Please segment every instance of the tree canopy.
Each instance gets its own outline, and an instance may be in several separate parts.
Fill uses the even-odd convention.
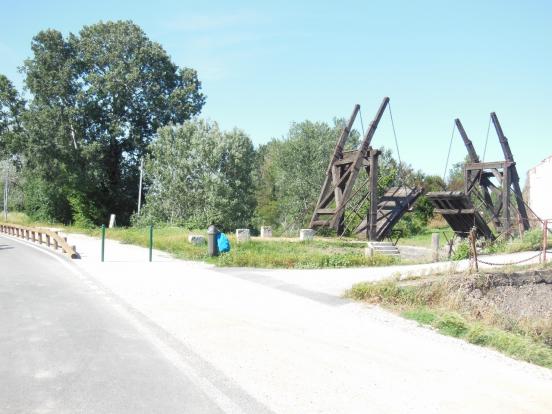
[[[116,213],[122,222],[126,222],[136,207],[138,164],[159,128],[170,123],[181,123],[200,113],[205,101],[197,75],[193,69],[177,67],[159,44],[150,40],[140,27],[129,21],[99,22],[85,27],[77,34],[69,34],[66,38],[58,31],[50,29],[36,34],[31,43],[32,56],[24,62],[22,69],[31,98],[22,116],[22,133],[8,135],[0,131],[3,146],[22,157],[26,163],[28,194],[26,205],[28,211],[39,217],[66,221],[99,222],[110,213]],[[14,112],[22,112],[19,104]]]
[[[186,121],[182,126],[161,128],[159,136],[151,145],[151,153],[146,164],[146,178],[148,182],[148,191],[145,208],[139,221],[177,224],[192,228],[204,228],[211,224],[215,224],[220,228],[229,230],[250,225],[255,206],[252,177],[255,154],[252,142],[244,132],[237,129],[229,131],[221,131],[216,123],[203,120]]]

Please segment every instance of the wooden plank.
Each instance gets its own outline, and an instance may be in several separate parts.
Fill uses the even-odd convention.
[[[318,214],[334,214],[336,210],[333,208],[323,208],[321,209],[317,209],[316,212]]]
[[[497,161],[495,162],[471,163],[469,163],[465,164],[465,169],[468,170],[488,170],[492,169],[503,168],[505,165],[510,166],[514,163],[507,161]]]
[[[436,208],[435,210],[434,208],[434,213],[443,214],[443,215],[448,214],[473,214],[475,213],[475,209],[471,208],[472,209],[444,209]]]

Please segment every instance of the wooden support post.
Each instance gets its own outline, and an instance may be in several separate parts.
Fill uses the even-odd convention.
[[[51,247],[50,237],[47,233],[46,235],[46,243],[48,247]]]
[[[510,222],[510,170],[506,162],[504,164],[502,178],[502,197],[503,219],[503,231],[505,234],[505,238],[509,238],[511,229],[510,228],[511,223]]]
[[[335,162],[341,158],[345,144],[350,134],[357,115],[360,110],[360,105],[356,104],[346,126],[343,129],[340,136],[337,141],[333,154],[326,171],[326,176],[311,220],[310,227],[314,227],[314,222],[317,221],[319,216],[317,210],[326,206],[326,203],[322,201],[327,197],[330,192],[333,183],[332,182],[335,178],[332,168]]]
[[[380,106],[376,115],[364,137],[363,141],[360,148],[356,153],[350,168],[350,175],[344,187],[342,195],[343,199],[342,205],[338,208],[336,208],[336,214],[332,219],[330,223],[331,227],[335,227],[340,215],[338,215],[345,207],[346,203],[348,203],[353,187],[364,159],[368,153],[371,141],[386,108],[389,102],[389,98],[385,97]]]
[[[476,272],[478,272],[479,271],[478,266],[478,260],[476,247],[477,231],[477,230],[474,226],[470,232],[469,236],[469,240],[471,253],[471,260],[473,260],[473,265]]]
[[[31,236],[33,244],[35,241],[36,243],[36,234],[34,230],[32,231],[31,232]]]
[[[369,225],[367,234],[369,241],[375,241],[377,237],[377,210],[378,202],[377,191],[378,169],[378,158],[379,154],[377,150],[371,150],[370,153],[370,207],[368,221]]]
[[[525,232],[530,229],[529,220],[519,183],[519,176],[514,161],[512,152],[509,145],[508,140],[504,134],[496,113],[492,111],[491,118],[498,136],[505,158],[505,160],[511,162],[511,172],[509,172],[509,185],[513,185],[514,194]]]

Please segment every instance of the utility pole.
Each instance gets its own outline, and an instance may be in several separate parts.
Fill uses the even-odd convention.
[[[143,165],[144,161],[142,156],[140,164],[140,171],[139,186],[138,205],[137,214],[140,215],[141,207],[142,190],[143,172]]]
[[[8,175],[9,171],[10,170],[6,169],[5,179],[4,188],[3,207],[3,211],[4,221],[8,222],[7,221],[8,207],[8,182],[9,184]]]

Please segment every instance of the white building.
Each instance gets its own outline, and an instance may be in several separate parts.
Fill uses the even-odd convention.
[[[527,195],[527,200],[530,207],[540,219],[548,219],[552,220],[552,154],[527,172],[527,179],[526,183]]]

